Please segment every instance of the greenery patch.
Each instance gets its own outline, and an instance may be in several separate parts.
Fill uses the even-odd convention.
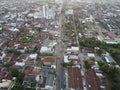
[[[28,43],[33,42],[34,38],[33,36],[27,36],[25,37],[21,37],[19,40],[19,42],[24,43]]]

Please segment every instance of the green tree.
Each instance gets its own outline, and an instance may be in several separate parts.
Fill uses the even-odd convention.
[[[69,66],[72,66],[74,63],[74,61],[72,60],[69,62]]]
[[[23,86],[19,83],[17,81],[12,89],[13,90],[24,90],[24,86]]]
[[[100,55],[104,53],[104,50],[103,49],[99,49],[98,51],[97,49],[97,54]]]
[[[100,67],[106,64],[102,61],[98,61],[98,63]]]
[[[33,51],[34,53],[37,52],[38,48],[37,49],[36,45]]]
[[[21,83],[24,76],[24,74],[23,73],[18,71],[19,70],[11,70],[13,71],[9,72],[9,76],[14,77],[16,77],[16,82],[17,80],[20,84]]]
[[[68,63],[64,63],[61,65],[65,68],[69,67],[68,66]]]
[[[10,53],[14,53],[16,55],[21,55],[21,52],[14,49],[9,49],[5,52]]]
[[[8,63],[7,61],[4,65],[5,67],[9,67],[13,65],[14,63],[10,61]]]
[[[91,68],[91,66],[86,59],[84,62],[84,67],[87,69]]]
[[[17,75],[17,80],[21,83],[23,79],[24,75],[25,77],[24,73],[19,72],[18,77]]]
[[[9,72],[9,75],[13,77],[18,77],[19,71],[17,70],[11,70],[13,71]]]
[[[37,83],[36,80],[33,80],[31,84],[31,87],[35,88],[33,87],[35,87]]]
[[[39,27],[38,30],[40,33],[43,28]]]

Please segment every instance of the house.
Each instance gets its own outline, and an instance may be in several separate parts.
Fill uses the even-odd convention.
[[[76,55],[69,55],[68,58],[70,60],[78,60],[80,58]]]
[[[90,58],[95,58],[95,54],[93,53],[87,53],[87,56]]]
[[[64,62],[66,63],[70,63],[72,61],[75,63],[73,64],[78,64],[80,61],[78,56],[76,55],[64,55]]]
[[[27,47],[25,47],[19,44],[15,44],[14,47],[18,50],[16,51],[21,51],[19,52],[24,53],[26,51]]]
[[[0,52],[0,61],[4,59],[3,58],[7,55],[3,52]]]
[[[98,77],[97,77],[95,72],[94,69],[87,69],[86,72],[86,77],[88,84],[88,86],[89,90],[98,89],[96,90],[101,90],[99,84]]]
[[[15,64],[17,66],[19,66],[23,67],[26,63],[26,62],[28,59],[28,55],[26,54],[22,54],[24,55],[21,55],[19,59],[18,58],[18,62],[17,60]]]
[[[111,57],[109,53],[104,54],[102,55],[107,63],[109,64],[114,63],[116,63],[114,59]]]
[[[112,44],[110,45],[114,44],[118,44],[118,42],[112,39],[104,39],[103,41],[108,44]]]
[[[23,73],[26,75],[31,73],[32,69],[32,68],[28,66],[27,65],[24,69]]]
[[[42,46],[40,52],[42,54],[52,54],[54,52],[53,49],[53,48],[45,46]]]
[[[5,50],[7,47],[7,45],[5,41],[4,41],[0,43],[0,50]]]
[[[43,59],[43,66],[47,66],[52,68],[56,68],[56,57],[54,56],[44,56]]]
[[[11,27],[13,28],[9,28],[9,30],[15,32],[19,32],[19,29],[15,28]]]
[[[30,54],[29,57],[31,59],[35,59],[36,61],[38,54]]]
[[[54,51],[54,48],[57,43],[55,40],[52,40],[46,39],[44,42],[42,47],[41,48],[40,53],[43,54],[47,54],[45,53],[50,54],[54,53],[55,49]]]
[[[45,84],[45,89],[52,90],[53,90],[55,81],[55,77],[51,75],[49,75],[48,77],[47,75],[46,86]]]
[[[117,35],[113,32],[108,32],[108,36],[112,39],[118,38],[117,37]]]
[[[39,83],[41,87],[42,88],[46,90],[53,90],[54,87],[55,89],[55,83],[56,69],[56,56],[44,56],[42,60],[43,64],[42,66],[41,75],[40,74],[41,77]]]
[[[3,62],[7,62],[11,61],[14,55],[15,54],[10,53],[6,54],[6,55],[3,61]]]
[[[12,81],[10,80],[3,79],[1,83],[0,81],[0,89],[6,88],[5,89],[7,88],[8,89],[12,83]]]
[[[31,84],[36,81],[35,78],[36,80],[36,75],[32,74],[27,74],[25,77],[23,82],[22,85],[29,88],[33,87],[35,87]]]
[[[64,12],[66,13],[64,14],[69,15],[73,15],[73,9],[70,9]]]
[[[26,62],[26,66],[30,66],[30,67],[34,65],[35,63],[35,59],[30,59]]]
[[[69,63],[71,61],[68,60],[68,56],[66,55],[64,55],[64,61],[65,63]]]
[[[47,30],[43,30],[40,32],[40,36],[42,40],[44,40],[48,38],[49,36],[48,31]]]
[[[79,51],[79,47],[77,46],[72,46],[70,47],[65,50],[64,61],[66,63],[71,63],[69,62],[74,61],[74,64],[76,64],[80,62],[78,55]]]
[[[68,70],[68,89],[71,90],[83,90],[83,86],[82,77],[80,70],[80,68],[78,67],[70,67]]]
[[[72,54],[78,54],[79,50],[79,47],[77,46],[72,46],[68,48],[65,50],[66,55],[67,53]]]
[[[44,88],[46,90],[53,90],[53,89],[55,86],[55,78],[56,72],[55,74],[55,69],[53,69],[49,67],[43,66],[42,69],[40,82],[41,88]]]
[[[0,80],[1,82],[3,78],[5,78],[8,73],[9,72],[5,69],[7,68],[1,67],[0,68]]]
[[[33,69],[31,73],[35,75],[40,75],[41,72],[39,71],[41,70]]]

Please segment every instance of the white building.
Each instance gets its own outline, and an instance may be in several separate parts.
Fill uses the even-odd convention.
[[[21,56],[19,61],[16,62],[15,65],[18,66],[22,67],[25,66],[26,63],[28,59],[28,55],[25,55],[25,54]]]
[[[31,59],[37,59],[38,54],[30,54],[29,57]]]
[[[48,8],[48,4],[44,5],[43,6],[43,16],[44,18],[48,18],[48,12],[47,14]]]
[[[9,88],[10,84],[11,86],[12,81],[11,80],[7,80],[3,79],[1,83],[0,81],[0,88]]]
[[[53,48],[45,46],[42,46],[40,52],[42,54],[49,53],[53,53]]]
[[[22,67],[25,66],[25,62],[16,62],[15,65],[18,66]]]
[[[93,53],[87,53],[87,56],[91,58],[95,58],[95,54]]]
[[[4,60],[2,59],[7,55],[3,52],[0,52],[0,60]]]

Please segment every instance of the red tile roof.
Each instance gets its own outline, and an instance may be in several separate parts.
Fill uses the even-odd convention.
[[[27,54],[23,54],[20,58],[21,59],[26,59],[28,55]]]
[[[88,60],[88,64],[93,65],[95,65],[95,62],[92,60]]]
[[[100,90],[99,88],[98,79],[95,73],[94,69],[87,69],[86,72],[86,77],[88,84],[89,90],[91,90],[95,89]]]
[[[30,59],[26,64],[26,66],[33,66],[34,64],[34,59]]]
[[[43,60],[45,61],[43,62],[56,62],[56,57],[54,56],[45,56]]]
[[[82,77],[80,71],[81,70],[77,67],[72,68],[72,67],[68,69],[68,77],[69,75],[68,82],[68,87],[71,88],[78,89],[76,88],[81,89],[83,88]]]
[[[23,72],[25,74],[29,74],[31,70],[31,67],[26,67]]]
[[[13,53],[9,53],[5,56],[8,58],[12,58],[14,54]]]
[[[117,35],[113,32],[108,32],[108,36],[113,39],[117,38]]]
[[[40,73],[40,71],[38,70],[32,70],[32,74],[39,75]]]
[[[40,51],[41,47],[42,46],[38,44],[37,47],[38,51]]]
[[[8,68],[8,71],[16,70],[20,69],[19,68],[15,66],[12,66]]]

